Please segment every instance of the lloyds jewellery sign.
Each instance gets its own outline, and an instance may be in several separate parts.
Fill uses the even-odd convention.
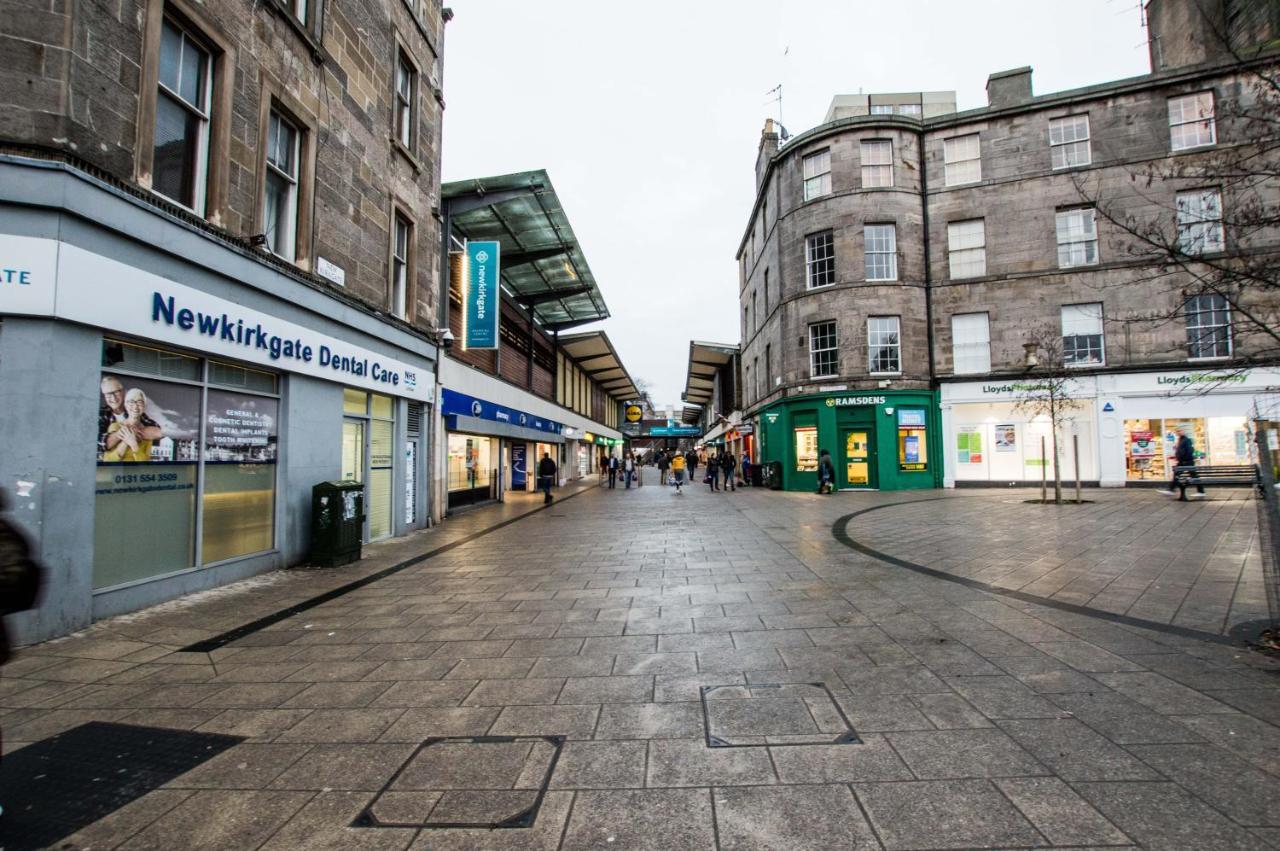
[[[498,349],[498,337],[500,306],[500,243],[495,241],[481,241],[467,243],[464,283],[465,320],[464,349]]]

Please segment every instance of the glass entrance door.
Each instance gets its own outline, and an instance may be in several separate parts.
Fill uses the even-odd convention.
[[[341,465],[342,469],[341,479],[364,483],[366,479],[366,456],[365,421],[346,417],[343,422],[342,457]],[[362,529],[362,539],[367,540],[367,522],[368,510],[366,493],[365,498],[365,525]]]
[[[844,488],[873,488],[877,487],[876,476],[876,467],[872,442],[873,433],[864,428],[844,430]]]

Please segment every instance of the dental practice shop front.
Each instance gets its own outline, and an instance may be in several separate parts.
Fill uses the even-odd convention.
[[[31,537],[48,579],[39,608],[15,617],[21,643],[56,637],[98,620],[307,560],[313,485],[343,478],[363,485],[362,539],[370,543],[428,525],[428,409],[434,395],[436,347],[427,338],[206,234],[166,223],[165,239],[146,245],[122,235],[133,209],[120,201],[121,231],[63,214],[29,215],[19,225],[10,208],[0,207],[0,266],[14,273],[0,284],[0,428],[8,448],[0,457],[0,482],[13,500],[12,516]]]

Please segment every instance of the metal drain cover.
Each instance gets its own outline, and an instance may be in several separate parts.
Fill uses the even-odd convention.
[[[739,684],[703,686],[700,691],[708,747],[736,747],[826,744],[861,744],[850,721],[825,683],[789,683],[785,684]]]
[[[560,736],[524,736],[434,737],[423,741],[353,823],[355,827],[407,827],[429,829],[483,828],[487,829],[526,828],[533,826],[566,737]]]

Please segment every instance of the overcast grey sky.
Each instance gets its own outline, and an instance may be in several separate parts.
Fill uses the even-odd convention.
[[[764,119],[778,114],[766,91],[783,83],[783,123],[794,134],[820,123],[833,94],[854,92],[956,90],[959,110],[984,106],[987,74],[1028,64],[1034,68],[1034,91],[1040,94],[1146,73],[1148,64],[1138,0],[907,0],[874,3],[867,0],[692,0],[663,4],[590,0],[455,0],[453,21],[446,26],[443,178],[449,180],[546,168],[612,314],[603,325],[633,377],[650,383],[655,403],[677,405],[684,386],[689,339],[738,343],[736,252],[754,196],[753,164]]]

